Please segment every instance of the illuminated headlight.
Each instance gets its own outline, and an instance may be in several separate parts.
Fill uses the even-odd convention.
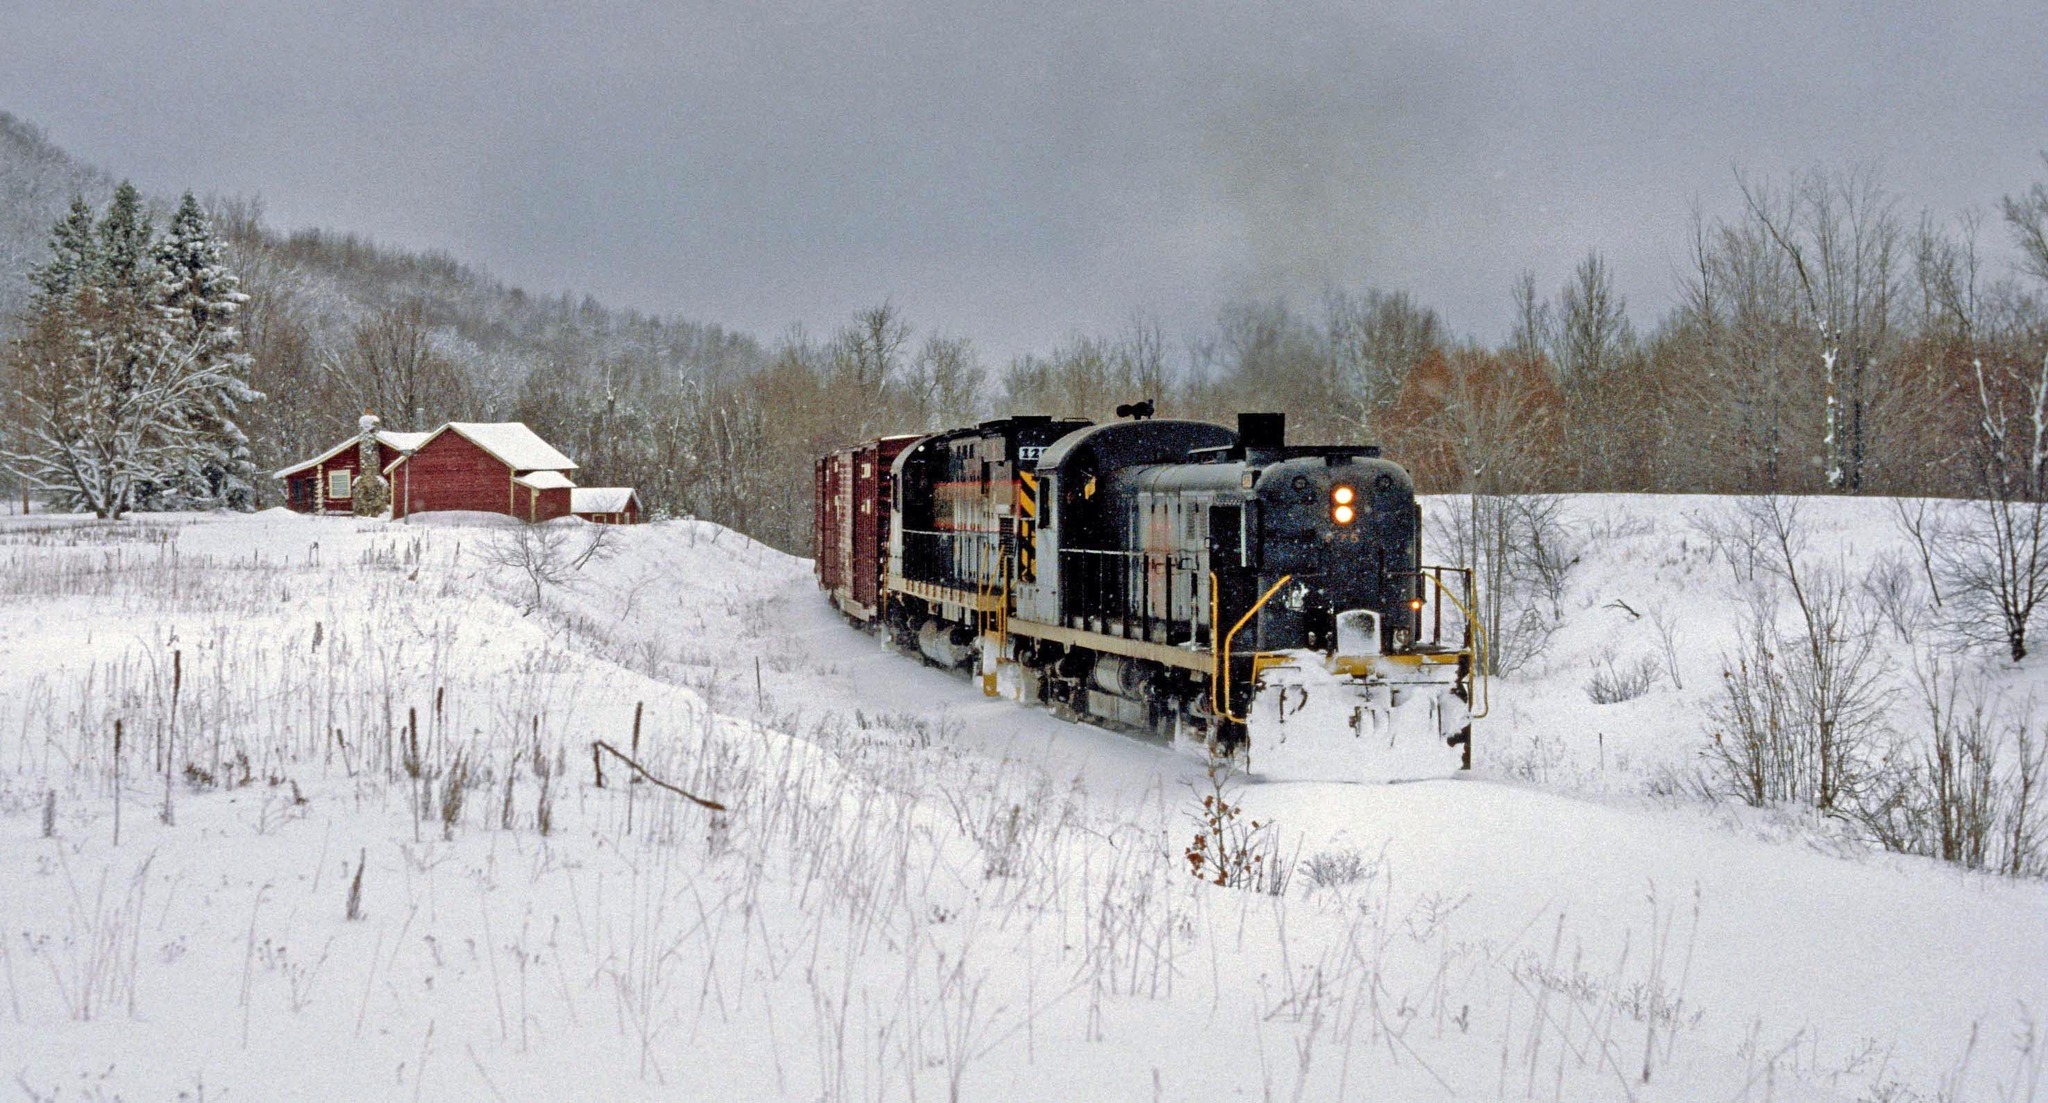
[[[1339,525],[1350,525],[1355,519],[1355,510],[1350,505],[1336,505],[1332,511],[1332,520]]]
[[[1339,505],[1348,505],[1355,501],[1355,492],[1353,488],[1347,485],[1339,484],[1332,491],[1332,501]]]

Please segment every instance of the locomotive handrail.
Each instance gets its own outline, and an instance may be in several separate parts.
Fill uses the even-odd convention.
[[[1235,715],[1229,708],[1229,668],[1230,650],[1236,634],[1283,586],[1293,579],[1292,573],[1282,576],[1258,598],[1223,637],[1218,652],[1218,674],[1212,678],[1212,711],[1226,719],[1238,723],[1249,723],[1246,718]],[[1211,571],[1212,609],[1220,611],[1216,573]],[[1212,611],[1212,635],[1220,627],[1216,615]]]
[[[1474,663],[1479,692],[1483,704],[1469,715],[1474,719],[1485,718],[1490,712],[1490,683],[1487,671],[1486,656],[1486,636],[1482,625],[1471,609],[1448,588],[1444,586],[1440,578],[1426,572],[1418,571],[1416,576],[1434,582],[1441,597],[1449,599],[1465,618],[1474,636]],[[1472,578],[1467,568],[1468,583]]]

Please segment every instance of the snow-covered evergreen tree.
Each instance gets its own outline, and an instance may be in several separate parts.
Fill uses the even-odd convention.
[[[131,295],[140,302],[154,293],[156,280],[153,243],[154,231],[151,219],[138,192],[131,183],[124,181],[117,187],[106,213],[97,226],[97,261],[90,284],[96,284],[108,293]]]
[[[32,274],[31,280],[35,290],[37,308],[68,298],[93,278],[92,272],[98,261],[99,250],[95,230],[95,212],[82,196],[74,196],[68,213],[53,229],[50,240],[51,260]]]
[[[156,275],[155,306],[166,328],[173,358],[188,362],[184,370],[206,377],[178,413],[183,444],[166,457],[171,466],[153,481],[138,504],[141,508],[252,508],[256,473],[246,435],[237,423],[239,410],[263,397],[246,384],[250,358],[241,348],[235,314],[249,297],[240,290],[239,279],[224,264],[223,251],[195,197],[187,191],[162,240],[153,248]]]
[[[188,194],[168,239],[158,242],[137,190],[123,182],[102,218],[86,232],[91,209],[78,202],[52,232],[52,261],[37,273],[38,303],[11,354],[5,394],[8,433],[3,458],[30,487],[66,506],[113,518],[133,509],[252,505],[253,466],[234,412],[261,397],[244,383],[248,358],[239,352],[232,315],[244,298],[192,198]]]

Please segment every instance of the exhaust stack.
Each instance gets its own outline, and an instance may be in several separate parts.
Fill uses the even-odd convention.
[[[1248,466],[1263,466],[1279,462],[1284,459],[1285,435],[1285,414],[1276,412],[1241,412],[1238,416],[1238,439]]]

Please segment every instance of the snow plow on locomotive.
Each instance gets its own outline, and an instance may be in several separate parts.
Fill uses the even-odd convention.
[[[976,673],[985,692],[1043,705],[1066,718],[1171,737],[1180,744],[1230,756],[1263,777],[1402,781],[1469,768],[1477,658],[1469,571],[1421,564],[1421,515],[1408,474],[1372,446],[1288,446],[1281,414],[1242,414],[1237,430],[1194,421],[1135,420],[1104,424],[1018,416],[919,438],[880,438],[817,461],[817,569],[821,587],[848,617],[936,665]]]

